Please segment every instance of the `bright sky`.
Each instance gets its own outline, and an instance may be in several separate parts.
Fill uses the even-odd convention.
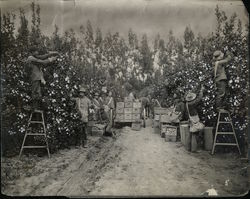
[[[119,32],[123,37],[127,38],[127,34],[130,27],[139,35],[139,39],[144,32],[148,35],[149,40],[153,41],[158,32],[162,38],[167,38],[168,32],[172,29],[176,37],[182,39],[184,31],[186,26],[189,25],[196,34],[201,33],[203,36],[215,30],[216,22],[214,11],[217,3],[221,9],[225,11],[228,16],[235,12],[244,24],[248,23],[248,14],[242,2],[237,0],[74,0],[36,0],[35,2],[39,3],[41,7],[41,20],[43,33],[50,35],[54,29],[54,25],[57,24],[62,32],[72,27],[77,33],[81,24],[85,26],[88,19],[90,20],[94,29],[99,26],[104,34],[108,31],[115,32]],[[18,11],[18,7],[23,7],[29,18],[31,15],[31,10],[29,4],[33,1],[29,0],[0,0],[0,5],[2,9],[2,13],[9,11]]]

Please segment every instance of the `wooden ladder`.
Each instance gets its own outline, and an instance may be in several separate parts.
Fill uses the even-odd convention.
[[[37,148],[46,148],[48,153],[48,157],[50,158],[49,146],[48,143],[46,129],[44,120],[44,116],[43,111],[39,110],[34,110],[30,115],[30,117],[28,121],[28,124],[24,137],[21,149],[20,148],[19,158],[21,157],[23,150],[23,149],[28,148],[26,149]],[[44,136],[45,138],[46,145],[40,146],[31,146],[25,145],[25,143],[27,136]],[[35,133],[29,132],[29,128],[31,131],[31,124],[42,124],[43,129],[43,133]],[[40,116],[41,120],[37,121],[38,120],[32,120],[34,112],[35,113],[40,114]]]
[[[221,146],[237,146],[240,156],[241,154],[241,153],[237,139],[230,115],[231,114],[227,111],[223,109],[219,109],[217,122],[215,135],[214,140],[212,151],[212,155],[213,153],[214,155],[215,147],[220,145]],[[219,135],[233,135],[234,137],[235,142],[234,143],[224,142],[217,142],[217,136]],[[219,131],[219,126],[222,124],[227,125],[229,126],[230,124],[232,130],[230,131]],[[223,114],[226,116],[223,118],[228,118],[228,120],[221,120],[221,115]]]

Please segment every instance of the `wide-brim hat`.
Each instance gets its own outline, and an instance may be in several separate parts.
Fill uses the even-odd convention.
[[[107,87],[102,87],[102,91],[103,93],[107,93],[108,91],[107,92]]]
[[[192,101],[196,98],[196,94],[191,92],[187,94],[185,98],[186,101],[188,102]]]
[[[83,87],[82,86],[79,90],[79,92],[86,93],[86,89]]]
[[[218,61],[219,60],[223,59],[224,55],[224,53],[219,50],[216,50],[213,55],[213,59]]]

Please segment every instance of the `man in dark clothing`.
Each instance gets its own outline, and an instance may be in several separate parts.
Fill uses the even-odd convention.
[[[31,69],[31,74],[30,78],[31,78],[32,101],[32,108],[33,110],[38,109],[40,109],[42,95],[41,90],[41,83],[44,84],[46,84],[46,82],[45,82],[42,70],[42,66],[45,66],[50,63],[56,60],[56,59],[55,55],[59,55],[58,54],[57,52],[51,52],[47,54],[41,55],[40,56],[38,50],[36,47],[32,47],[30,50],[32,54],[28,57],[26,62],[28,63]]]
[[[197,139],[202,140],[198,138],[202,137],[202,135],[201,133],[204,127],[204,125],[205,124],[201,123],[197,110],[197,104],[202,100],[203,96],[204,87],[202,86],[198,96],[194,93],[190,92],[186,95],[185,99],[186,101],[186,109],[189,117],[190,123],[190,128],[192,144],[191,145],[191,151],[194,152],[197,150]],[[199,140],[198,142],[200,142]]]
[[[216,50],[213,55],[214,67],[214,75],[216,86],[217,91],[216,94],[216,105],[217,109],[223,108],[223,110],[226,106],[225,101],[225,97],[227,90],[227,78],[225,70],[226,65],[231,59],[231,57],[228,51],[226,52],[226,56],[224,59],[224,53],[220,52],[222,51]]]
[[[178,96],[175,92],[174,97],[174,110],[175,112],[180,114],[178,118],[180,120],[178,121],[183,121],[185,114],[185,103],[182,101],[180,96]],[[179,141],[180,139],[180,133],[179,122],[177,123],[178,122],[174,122],[175,126],[177,126],[177,134],[176,141]]]

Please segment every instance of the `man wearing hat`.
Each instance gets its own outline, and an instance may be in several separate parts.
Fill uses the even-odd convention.
[[[104,100],[104,109],[105,117],[107,120],[108,121],[107,124],[105,131],[106,134],[107,132],[107,134],[111,132],[111,129],[113,125],[113,112],[115,108],[115,104],[113,96],[112,91],[110,91],[106,93],[106,96]]]
[[[99,95],[97,92],[94,94],[93,104],[95,112],[95,120],[101,120],[101,111],[100,113],[101,108],[101,104],[99,98],[100,100]]]
[[[221,108],[225,108],[225,96],[227,88],[227,78],[225,70],[226,65],[231,59],[231,57],[228,51],[226,52],[226,56],[224,59],[224,53],[218,50],[216,50],[213,55],[214,69],[214,76],[217,90],[216,93],[216,105],[217,109]]]
[[[197,97],[196,93],[191,92],[187,93],[186,98],[185,96],[186,103],[186,107],[190,122],[191,143],[191,151],[194,152],[197,150],[197,137],[198,137],[197,133],[202,131],[204,127],[204,124],[200,122],[200,120],[196,107],[197,105],[201,100],[203,96],[204,87],[202,86],[198,96]]]
[[[89,109],[91,105],[91,103],[90,99],[86,96],[86,89],[84,87],[80,87],[79,93],[79,97],[74,99],[76,99],[77,110],[80,112],[82,124],[81,129],[80,142],[83,148],[84,146],[85,148],[86,139],[87,141],[88,127],[88,123]]]
[[[39,54],[39,51],[37,47],[36,46],[32,46],[30,49],[30,53],[31,55],[27,58],[26,63],[28,63],[29,67],[31,70],[30,76],[31,82],[31,86],[32,108],[33,110],[42,108],[40,107],[41,103],[40,102],[42,97],[41,88],[41,83],[44,84],[46,83],[44,79],[43,73],[42,70],[42,66],[45,66],[50,63],[55,61],[56,59],[56,57],[54,56],[58,55],[58,52],[50,52],[47,54],[42,54],[44,55]]]

